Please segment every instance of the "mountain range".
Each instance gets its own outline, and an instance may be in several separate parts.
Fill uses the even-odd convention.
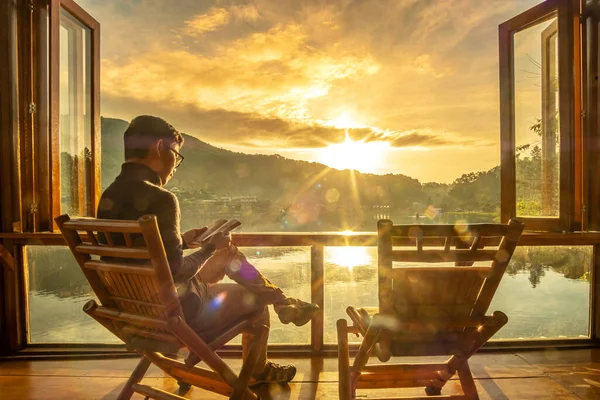
[[[499,168],[463,175],[452,184],[430,183],[422,184],[416,179],[400,174],[375,175],[348,170],[338,170],[319,163],[294,160],[277,155],[252,155],[228,150],[214,146],[188,134],[183,134],[185,142],[180,152],[186,157],[167,187],[180,193],[180,200],[187,197],[189,203],[201,199],[251,197],[268,202],[284,214],[294,211],[305,216],[309,222],[302,227],[295,225],[295,229],[316,229],[315,223],[325,220],[310,217],[315,213],[323,217],[328,213],[338,217],[328,219],[327,229],[340,229],[347,227],[349,219],[353,221],[352,226],[358,225],[372,230],[372,217],[387,216],[395,219],[408,217],[418,213],[422,215],[427,209],[451,211],[469,210],[477,212],[494,213],[499,205]],[[118,119],[101,117],[102,151],[102,188],[108,186],[119,172],[124,158],[123,135],[129,122]]]

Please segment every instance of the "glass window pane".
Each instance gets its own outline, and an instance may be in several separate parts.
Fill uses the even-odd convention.
[[[29,299],[30,343],[122,343],[116,337],[82,311],[83,304],[96,297],[68,248],[63,246],[27,246],[26,251],[29,274]],[[247,257],[270,281],[282,288],[287,295],[310,301],[310,249],[298,247],[272,248],[253,248],[241,248]],[[300,328],[292,324],[283,325],[272,311],[269,344],[310,344],[310,323]],[[230,343],[241,344],[241,336]],[[232,282],[226,278],[223,282]]]
[[[559,217],[559,112],[558,89],[558,31],[557,18],[554,18],[514,34],[514,78],[515,112],[516,168],[516,186],[517,216],[538,217]]]
[[[29,309],[30,343],[122,343],[119,339],[90,317],[82,309],[84,304],[95,296],[92,290],[68,247],[62,246],[26,246],[26,253],[27,267],[29,274]]]
[[[91,31],[63,9],[61,9],[60,20],[60,151],[61,177],[61,212],[73,215],[87,215],[92,208],[90,193],[92,182],[91,140],[92,136],[91,127]]]
[[[371,307],[378,307],[377,258],[377,247],[344,246],[336,247],[325,247],[324,254],[325,265],[324,292],[325,297],[324,318],[324,343],[337,343],[336,323],[339,318],[347,318],[346,308],[350,306],[366,308]],[[360,343],[362,339],[349,334],[348,341]]]
[[[496,310],[504,311],[510,321],[495,335],[493,339],[540,339],[589,337],[590,287],[590,274],[592,262],[592,246],[541,246],[539,247],[518,247],[513,256],[489,309],[490,313]]]
[[[306,247],[247,247],[239,249],[244,253],[248,260],[252,264],[275,285],[281,288],[287,296],[301,299],[305,301],[310,301],[310,249]],[[269,338],[269,344],[310,344],[310,323],[300,327],[290,324],[285,325],[280,322],[277,316],[270,307],[271,324]],[[241,337],[237,337],[229,343],[236,344],[241,344]],[[222,282],[234,282],[226,277]],[[193,250],[186,250],[186,252],[193,252]]]
[[[518,247],[513,257],[490,306],[488,314],[496,310],[504,312],[509,318],[509,323],[497,333],[494,339],[511,339],[576,338],[589,336],[590,284],[590,268],[592,264],[592,248],[588,246],[568,246],[543,247]],[[324,337],[325,343],[337,343],[336,320],[347,317],[345,310],[348,306],[361,307],[378,307],[377,258],[377,247],[327,247],[325,251],[325,314]],[[349,342],[361,342],[360,338],[350,335]]]

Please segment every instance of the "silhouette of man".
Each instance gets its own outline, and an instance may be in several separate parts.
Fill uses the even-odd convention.
[[[193,229],[180,235],[180,211],[177,197],[163,187],[171,178],[183,160],[180,153],[184,140],[181,134],[163,119],[144,115],[133,119],[124,134],[125,160],[121,172],[110,186],[103,193],[98,206],[98,218],[136,220],[146,214],[156,215],[168,261],[181,301],[186,322],[208,343],[234,324],[257,312],[262,312],[262,324],[269,326],[268,304],[272,304],[281,321],[299,326],[306,324],[320,310],[317,305],[288,297],[259,272],[231,242],[229,235],[217,234],[206,243],[196,244],[196,240],[207,228]],[[292,381],[297,369],[292,365],[281,365],[268,361],[265,346],[254,371],[252,385],[275,382],[282,383]],[[242,340],[243,354],[247,356],[251,338],[250,334],[243,334]],[[182,251],[187,248],[198,248],[194,253],[184,256]],[[218,283],[226,275],[237,283]]]

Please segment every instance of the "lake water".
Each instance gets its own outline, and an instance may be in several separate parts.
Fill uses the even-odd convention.
[[[528,253],[528,257],[516,254],[513,260],[524,264],[505,275],[488,311],[501,310],[509,316],[509,323],[497,333],[494,339],[526,339],[587,337],[589,326],[589,280],[577,278],[565,278],[567,274],[573,275],[573,268],[580,268],[581,258],[591,260],[591,248],[577,248],[561,249],[560,255],[554,247],[539,256],[520,247],[519,251]],[[63,247],[29,246],[27,251],[31,290],[29,297],[31,343],[121,343],[116,338],[82,311],[82,307],[93,295],[68,249]],[[376,247],[326,247],[324,283],[325,299],[325,326],[324,339],[326,343],[336,343],[335,321],[346,316],[345,308],[350,305],[361,307],[377,305]],[[310,248],[250,248],[242,249],[251,261],[274,283],[283,288],[287,295],[310,300]],[[308,344],[310,340],[310,326],[282,325],[272,312],[270,343],[285,343]],[[541,265],[535,258],[553,259],[576,253],[581,256],[564,259],[560,267]]]

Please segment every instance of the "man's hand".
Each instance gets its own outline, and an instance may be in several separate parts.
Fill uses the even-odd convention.
[[[229,247],[231,243],[231,237],[230,233],[223,234],[225,233],[222,232],[218,232],[213,236],[209,239],[208,243],[211,243],[215,245],[216,250],[217,250]]]
[[[205,227],[194,229],[193,229],[186,232],[182,234],[182,237],[185,243],[187,244],[188,248],[198,248],[202,246],[202,242],[196,242],[197,238],[205,232],[209,228]]]

